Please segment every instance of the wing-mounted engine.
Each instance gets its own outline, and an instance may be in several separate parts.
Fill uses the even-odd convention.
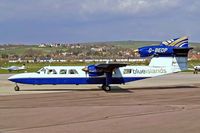
[[[104,63],[106,64],[102,63],[104,64],[96,64],[90,65],[82,69],[83,71],[87,72],[89,76],[101,76],[105,74],[106,73],[111,73],[117,68],[122,67],[128,65],[124,63]]]
[[[82,69],[84,71],[89,74],[89,76],[93,77],[94,76],[101,76],[105,74],[105,80],[102,86],[102,90],[103,89],[107,91],[111,90],[110,89],[110,86],[109,86],[112,82],[112,75],[114,70],[120,67],[123,67],[127,65],[127,64],[122,63],[118,63],[114,62],[115,63],[108,63],[102,64],[90,65]]]
[[[96,65],[90,65],[82,69],[83,71],[87,72],[89,76],[100,76],[104,75],[104,72],[100,69],[98,69]]]

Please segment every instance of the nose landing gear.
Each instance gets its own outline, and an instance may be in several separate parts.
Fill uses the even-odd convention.
[[[16,86],[14,88],[15,91],[19,91],[20,89],[18,85],[16,83]]]

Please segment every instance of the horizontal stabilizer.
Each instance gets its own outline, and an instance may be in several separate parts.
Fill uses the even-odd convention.
[[[151,56],[162,57],[171,57],[175,56],[179,57],[177,56],[185,57],[187,56],[189,51],[192,48],[189,48],[188,39],[188,37],[184,36],[186,37],[184,37],[173,39],[166,41],[161,42],[161,44],[159,45],[146,46],[139,48],[136,50],[134,50],[140,54],[140,57],[147,57]]]
[[[172,39],[165,41],[161,42],[161,45],[163,45],[175,47],[187,48],[188,46],[188,37],[186,36],[183,37],[174,39]]]

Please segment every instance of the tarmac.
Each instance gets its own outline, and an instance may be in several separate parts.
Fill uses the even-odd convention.
[[[7,80],[10,75],[5,74],[0,76],[0,133],[41,133],[45,132],[52,133],[58,132],[69,133],[146,133],[189,133],[200,133],[200,75],[196,75],[189,73],[177,73],[130,83],[126,85],[112,85],[112,91],[108,92],[102,91],[98,85],[63,85],[59,86],[55,85],[42,86],[24,85],[20,85],[20,91],[16,92],[13,89],[15,85]]]

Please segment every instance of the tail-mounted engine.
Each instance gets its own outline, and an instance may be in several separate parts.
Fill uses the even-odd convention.
[[[192,48],[189,48],[188,41],[188,37],[180,37],[182,38],[178,38],[165,41],[161,42],[160,45],[147,46],[139,48],[136,50],[134,51],[137,52],[140,54],[140,57],[158,56],[160,57],[177,56],[187,56],[189,51]]]

